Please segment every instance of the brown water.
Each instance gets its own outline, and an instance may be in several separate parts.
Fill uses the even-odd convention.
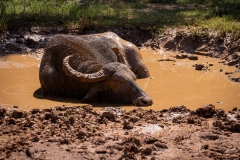
[[[173,53],[159,52],[156,53],[149,49],[143,49],[141,51],[146,64],[150,71],[151,78],[137,80],[137,82],[153,100],[154,102],[153,106],[147,108],[147,110],[151,108],[157,110],[183,104],[192,109],[195,109],[205,104],[213,104],[218,108],[222,108],[226,110],[230,110],[234,107],[240,107],[240,83],[232,82],[228,80],[224,74],[225,71],[233,71],[235,67],[228,67],[217,63],[219,60],[213,58],[199,57],[199,61],[191,61],[186,59],[174,61],[158,61],[168,58],[175,60],[170,57]],[[81,104],[79,99],[60,98],[56,97],[47,99],[42,97],[39,89],[40,85],[38,77],[38,73],[40,60],[34,56],[26,55],[27,56],[19,55],[9,55],[0,57],[0,105],[8,107],[18,106],[25,110],[29,110],[33,108],[46,108],[61,105],[69,106],[76,105],[80,106],[86,104]],[[214,64],[208,72],[204,71],[197,71],[191,66],[196,63]],[[92,104],[98,108],[105,106],[120,106],[122,105],[110,104]],[[122,106],[129,110],[136,108],[133,106]],[[219,72],[220,68],[224,70],[224,72]]]
[[[141,50],[145,63],[150,70],[151,79],[143,79],[138,81],[139,85],[143,88],[154,101],[154,105],[150,108],[157,109],[168,108],[174,106],[183,104],[191,109],[195,109],[205,104],[214,104],[217,108],[221,108],[225,110],[229,110],[235,107],[240,107],[240,83],[233,82],[227,79],[226,75],[223,74],[226,72],[237,70],[233,67],[225,66],[223,64],[219,64],[219,59],[201,56],[198,56],[199,60],[193,61],[186,59],[175,59],[170,57],[174,54],[173,53],[159,52],[155,53],[149,49]],[[213,66],[209,67],[210,71],[196,71],[192,65],[197,64],[205,64],[206,67],[210,64],[213,64]],[[169,61],[158,61],[166,59],[175,60],[177,62]],[[219,72],[221,68],[224,72]]]

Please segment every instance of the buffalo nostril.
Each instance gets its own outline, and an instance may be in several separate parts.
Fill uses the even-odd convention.
[[[153,103],[152,99],[151,99],[147,97],[142,97],[138,99],[138,105],[141,106],[149,106],[153,104]]]
[[[144,99],[143,99],[141,100],[143,104],[148,104],[150,102]]]

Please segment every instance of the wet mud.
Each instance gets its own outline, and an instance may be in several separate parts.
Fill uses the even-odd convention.
[[[0,159],[79,159],[152,159],[238,159],[240,156],[240,110],[235,108],[228,112],[221,109],[216,109],[214,105],[206,105],[194,110],[190,110],[183,106],[177,106],[157,111],[138,108],[128,112],[121,108],[106,108],[100,111],[95,111],[91,105],[81,107],[65,107],[61,106],[48,109],[34,109],[28,112],[17,109],[13,110],[9,110],[0,106]]]

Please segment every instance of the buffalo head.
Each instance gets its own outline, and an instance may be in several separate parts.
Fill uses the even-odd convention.
[[[85,74],[75,70],[70,66],[69,61],[73,55],[68,55],[63,60],[63,69],[67,75],[79,81],[89,83],[97,83],[86,95],[83,100],[84,102],[89,101],[94,101],[94,98],[96,98],[97,94],[100,94],[106,99],[114,101],[119,101],[133,104],[137,106],[147,106],[152,105],[153,102],[151,98],[147,96],[145,92],[139,87],[135,81],[137,76],[133,73],[127,65],[118,62],[114,62],[106,64],[98,71],[94,73],[89,74]]]

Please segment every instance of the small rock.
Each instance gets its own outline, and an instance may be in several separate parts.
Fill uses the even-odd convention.
[[[196,112],[197,114],[206,118],[210,118],[211,117],[216,113],[215,106],[211,104],[209,104],[204,106],[203,106],[197,109]]]
[[[184,59],[189,57],[185,54],[179,54],[174,57],[177,59]]]
[[[23,44],[24,43],[24,39],[22,38],[17,38],[16,41],[16,43]]]
[[[239,63],[239,60],[233,60],[227,63],[228,66],[233,66]]]
[[[132,122],[136,122],[140,120],[140,118],[135,116],[131,116],[133,117],[130,117],[129,121]]]
[[[6,113],[6,109],[5,108],[1,108],[1,105],[0,107],[0,117],[4,117]]]
[[[149,160],[160,160],[160,158],[158,157],[153,157]]]
[[[155,142],[154,145],[159,148],[168,149],[167,145],[163,143],[159,142]]]
[[[172,119],[172,123],[180,123],[181,122],[181,118],[179,117],[175,117]]]
[[[129,132],[127,131],[123,133],[125,134],[123,135],[129,135]]]
[[[230,122],[229,126],[230,124],[229,130],[232,132],[236,132],[240,133],[240,122],[238,121],[230,121]]]
[[[168,109],[170,110],[163,109],[162,112],[167,112],[168,110],[169,113],[176,112],[186,113],[190,111],[191,110],[187,109],[187,107],[183,105],[177,105],[179,106],[175,106]]]
[[[87,133],[83,131],[79,131],[79,133],[77,135],[78,139],[82,139],[87,136],[89,135]]]
[[[35,114],[40,112],[40,109],[33,109],[29,112],[31,112],[31,114]]]
[[[40,140],[39,137],[35,136],[32,138],[32,142],[38,142]]]
[[[187,57],[189,60],[198,60],[198,57],[194,55],[191,55]]]
[[[7,44],[6,43],[5,49],[11,52],[21,52],[23,49],[23,47],[19,45],[11,43]]]
[[[11,116],[14,118],[22,118],[23,114],[23,112],[21,111],[13,110]]]
[[[101,119],[104,119],[105,118],[110,121],[115,122],[117,118],[116,119],[116,115],[112,112],[111,111],[107,112],[103,112],[101,116]]]
[[[123,129],[129,129],[127,130],[133,129],[133,124],[127,120],[124,120],[123,125]]]
[[[151,155],[152,151],[152,149],[148,147],[142,150],[142,152],[146,155]]]
[[[137,154],[139,151],[138,147],[134,145],[130,145],[130,146],[125,147],[123,151],[125,153],[123,154],[133,153]],[[134,159],[135,159],[135,158],[134,157]]]
[[[70,116],[69,118],[69,122],[72,126],[74,124],[75,120],[73,116]]]
[[[230,111],[234,112],[237,111],[237,107],[235,107]]]
[[[8,120],[8,124],[12,125],[10,124],[16,124],[16,123],[15,119],[11,118]]]
[[[216,112],[217,116],[226,116],[225,111],[222,109],[216,109]]]
[[[25,35],[24,37],[25,41],[25,45],[26,45],[31,48],[36,48],[39,44],[39,43],[42,38],[40,35]]]
[[[217,127],[221,129],[225,128],[224,127],[222,121],[218,120],[214,122],[213,121],[213,126]]]
[[[196,64],[195,66],[194,64],[195,70],[201,70],[205,67],[204,66],[203,64]]]
[[[52,112],[52,108],[47,108],[42,110],[46,111],[44,112]]]
[[[158,141],[159,140],[153,137],[149,137],[147,138],[143,141],[147,144],[152,144]]]
[[[98,154],[106,154],[107,152],[108,151],[104,149],[101,149],[94,151]]]
[[[235,118],[240,119],[240,112],[236,114],[235,117]]]
[[[58,111],[65,111],[66,109],[66,107],[64,106],[58,106],[54,108]]]
[[[189,117],[187,120],[187,124],[194,124],[194,118],[193,117]]]
[[[201,123],[201,122],[197,116],[189,116],[187,119],[187,123],[190,124],[197,124]]]
[[[70,152],[72,150],[69,148],[64,149],[68,152]]]
[[[31,52],[33,50],[30,48],[26,48],[25,51],[27,53]]]
[[[206,144],[202,146],[202,150],[203,149],[207,150],[209,147],[209,146],[210,145]]]
[[[225,72],[225,76],[226,75],[232,74],[232,72]]]
[[[32,157],[32,153],[29,148],[26,148],[25,154],[26,152],[27,157]]]
[[[86,111],[88,112],[92,112],[93,110],[93,106],[92,105],[89,105],[81,107]]]
[[[69,144],[70,140],[69,142],[69,139],[65,138],[61,138],[63,139],[60,139],[60,144]]]
[[[211,134],[208,134],[200,136],[200,138],[208,140],[216,140],[220,137],[217,135]]]

